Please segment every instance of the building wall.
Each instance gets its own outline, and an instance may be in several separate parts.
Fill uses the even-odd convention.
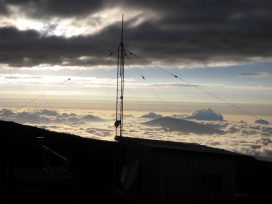
[[[184,154],[179,155],[163,154],[160,163],[162,171],[160,177],[165,177],[166,184],[164,187],[166,192],[165,201],[188,201],[211,200],[222,200],[229,199],[233,198],[235,191],[235,167],[236,165],[234,160],[223,158],[219,158],[208,156],[188,155]]]
[[[197,201],[208,200],[222,200],[231,199],[234,197],[235,189],[235,184],[236,164],[235,160],[230,158],[210,155],[192,154],[185,153],[182,151],[179,153],[172,153],[135,147],[131,145],[131,147],[126,148],[126,163],[129,168],[134,170],[129,171],[128,177],[134,178],[132,179],[127,179],[131,191],[137,192],[146,197],[156,201],[163,202]]]

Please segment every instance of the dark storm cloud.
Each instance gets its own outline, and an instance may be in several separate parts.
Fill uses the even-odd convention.
[[[116,47],[116,45],[107,40],[103,41],[104,47],[101,46],[103,39],[98,36],[82,37],[78,37],[66,39],[66,38],[51,36],[53,37],[43,37],[37,32],[32,30],[24,31],[20,31],[14,28],[2,28],[0,31],[0,42],[1,46],[0,53],[0,59],[1,63],[6,63],[15,66],[32,66],[46,63],[47,64],[61,64],[65,63],[67,65],[84,65],[109,64],[113,63],[110,58],[108,60],[105,56],[111,50],[107,48],[107,44],[110,44],[110,48]],[[80,60],[79,57],[88,55],[94,57],[94,59],[88,60]]]
[[[4,15],[8,12],[7,11],[4,5],[3,4],[2,5],[0,1],[0,16],[3,15]]]
[[[115,6],[122,6],[125,14],[126,8],[145,11],[144,15],[152,12],[158,15],[158,19],[147,19],[142,23],[136,26],[137,17],[125,22],[125,39],[127,48],[135,53],[148,59],[147,61],[135,59],[133,63],[143,63],[148,64],[152,61],[157,61],[167,65],[196,63],[201,64],[230,61],[235,62],[247,62],[257,58],[268,59],[272,56],[272,1],[260,0],[200,0],[158,1],[152,0],[124,1],[120,0],[114,1],[72,1],[48,0],[34,1],[18,0],[16,1],[2,1],[1,9],[9,2],[9,5],[28,5],[33,11],[28,14],[44,16],[48,15],[59,16],[79,16]],[[40,36],[36,31],[21,31],[11,28],[4,28],[0,29],[1,41],[1,61],[12,65],[23,66],[29,66],[42,63],[55,64],[64,63],[74,65],[82,65],[111,64],[116,61],[105,58],[106,53],[115,48],[120,37],[120,25],[112,24],[94,35],[69,38]],[[92,58],[85,60],[79,60],[80,56],[91,56]]]

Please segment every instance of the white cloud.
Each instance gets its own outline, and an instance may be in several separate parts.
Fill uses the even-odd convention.
[[[26,85],[33,85],[37,86],[37,85],[53,87],[55,86],[59,86],[65,83],[65,86],[74,87],[86,88],[95,87],[102,88],[100,87],[111,88],[116,86],[116,79],[114,78],[101,77],[83,76],[79,76],[79,72],[74,75],[70,76],[65,75],[57,76],[59,75],[54,76],[50,75],[27,74],[22,74],[2,73],[4,74],[0,74],[0,83],[3,84],[9,85],[11,84],[28,86]],[[142,83],[136,83],[134,78],[126,78],[126,85],[127,87],[131,87],[148,86]]]
[[[187,119],[204,120],[221,121],[223,120],[223,116],[219,113],[214,112],[211,108],[207,108],[209,109],[204,109],[195,111],[190,115],[192,116],[187,116]]]
[[[124,126],[124,135],[131,137],[141,137],[158,140],[167,140],[192,143],[197,143],[218,148],[226,149],[232,151],[240,153],[264,158],[268,160],[272,158],[272,124],[266,125],[242,122],[220,121],[195,121],[208,127],[212,127],[225,132],[225,134],[215,134],[211,135],[205,134],[200,135],[175,131],[166,131],[159,127],[148,127],[141,124],[148,119],[139,117],[139,113],[127,112],[128,117],[125,117]],[[55,131],[75,134],[80,136],[106,140],[114,140],[115,129],[113,124],[115,116],[113,112],[99,111],[92,113],[86,110],[69,111],[61,110],[50,110],[46,109],[38,110],[26,110],[18,112],[10,109],[2,109],[0,112],[0,120],[10,120],[33,125]]]
[[[78,124],[82,123],[83,124],[93,122],[101,122],[104,120],[103,119],[97,116],[90,114],[86,114],[80,115],[73,113],[62,113],[58,112],[55,110],[44,109],[33,111],[25,111],[17,112],[13,111],[10,109],[3,109],[1,110],[0,111],[0,119],[3,120],[13,121],[18,122],[24,124],[53,124],[53,123],[57,124],[61,123],[74,124]]]

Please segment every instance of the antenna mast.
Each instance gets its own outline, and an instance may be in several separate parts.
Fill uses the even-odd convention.
[[[123,110],[124,106],[123,106],[124,86],[124,66],[125,62],[124,61],[125,51],[123,39],[123,22],[124,16],[122,13],[122,24],[121,37],[121,41],[118,48],[117,70],[117,85],[116,104],[116,114],[115,125],[114,123],[116,130],[116,137],[120,136],[121,137],[122,137],[123,127]]]

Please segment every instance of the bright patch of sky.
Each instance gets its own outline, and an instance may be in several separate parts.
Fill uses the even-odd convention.
[[[8,18],[4,18],[0,20],[0,27],[13,26],[22,31],[27,30],[33,30],[38,31],[41,35],[50,36],[63,36],[68,38],[76,36],[85,35],[91,35],[97,33],[108,26],[112,24],[120,21],[120,13],[122,13],[122,8],[118,7],[109,8],[101,10],[93,14],[87,15],[80,17],[74,17],[64,18],[52,17],[48,16],[40,19],[34,18],[30,18],[26,12],[22,8],[14,6],[9,6],[9,9],[12,14]],[[136,26],[140,24],[146,20],[144,19],[154,20],[158,18],[157,14],[150,12],[145,12],[142,10],[130,10],[126,9],[127,12],[126,19],[128,21],[136,17],[137,19],[132,26]]]

